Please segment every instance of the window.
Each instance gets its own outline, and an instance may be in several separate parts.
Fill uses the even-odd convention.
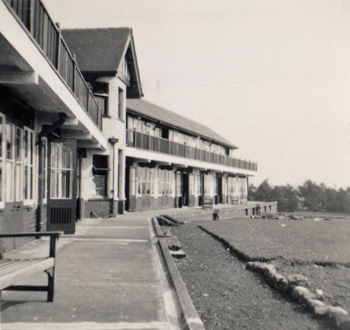
[[[214,195],[218,195],[219,191],[219,180],[221,180],[221,177],[214,177],[215,179],[215,188]]]
[[[139,167],[138,170],[138,185],[137,183],[138,191],[138,196],[142,196],[153,195],[155,194],[155,169],[147,168],[143,168]],[[161,185],[161,183],[159,180],[159,185]]]
[[[198,196],[202,195],[203,187],[202,188],[203,183],[202,176],[201,174],[198,174],[197,179],[198,180],[197,183],[197,192]]]
[[[130,75],[128,67],[127,59],[125,57],[121,60],[120,67],[120,71],[123,76],[128,80],[126,81],[130,81]]]
[[[204,175],[204,195],[210,196],[211,195],[210,190],[211,192],[211,187],[212,177],[209,175]]]
[[[107,108],[108,102],[108,97],[97,95],[95,93],[95,98],[102,112],[103,116],[108,116],[108,106]]]
[[[143,168],[142,174],[142,195],[150,195],[150,169],[146,168]]]
[[[50,187],[51,195],[51,199],[68,199],[72,198],[73,188],[73,153],[69,146],[62,143],[51,142],[51,183]]]
[[[156,171],[155,169],[151,169],[150,172],[150,192],[153,197],[155,194],[155,177]]]
[[[33,202],[34,176],[34,135],[33,131],[29,130],[30,129],[25,128],[23,141],[24,145],[24,185],[23,189],[24,201],[25,203],[29,203]],[[44,153],[44,158],[46,162],[46,153]],[[46,174],[44,171],[44,173],[46,179]]]
[[[100,107],[102,111],[103,116],[108,116],[108,101],[109,91],[109,87],[108,83],[96,81],[92,82],[92,87],[95,98]]]
[[[159,195],[172,195],[173,193],[173,173],[172,171],[164,170],[159,170],[159,177],[158,181],[159,189]]]
[[[92,168],[93,174],[93,181],[95,184],[95,197],[99,197],[103,198],[108,196],[107,189],[108,180],[107,182],[109,168],[108,165],[108,156],[100,155],[93,155],[93,170]]]
[[[16,163],[15,168],[15,201],[19,201],[23,200],[23,183],[22,179],[23,171],[23,145],[22,147],[23,141],[23,130],[20,128],[16,127],[15,130],[15,159]]]
[[[118,118],[124,121],[124,90],[123,90],[120,88],[118,88]]]
[[[177,172],[176,175],[176,181],[177,185],[176,194],[178,197],[181,196],[182,196],[182,174],[181,172]]]
[[[168,177],[169,191],[169,195],[172,195],[173,194],[172,190],[173,192],[173,181],[174,175],[172,171],[168,171]]]
[[[42,194],[43,198],[43,202],[46,203],[47,201],[47,196],[48,184],[47,180],[48,172],[47,168],[48,166],[47,144],[47,140],[48,139],[44,138],[42,140],[42,153],[44,161],[43,168],[43,173],[45,180],[44,178],[43,186],[43,190]]]
[[[4,141],[3,137],[4,127],[4,117],[0,116],[0,207],[4,208],[4,187],[5,189],[4,180],[4,170],[3,172],[4,166],[4,147],[3,143]]]
[[[6,195],[6,201],[9,202],[13,202],[14,200],[14,145],[14,126],[10,124],[6,124],[6,133],[5,131],[6,137],[5,136],[6,142]]]
[[[136,168],[134,167],[130,167],[129,180],[129,195],[131,196],[135,196],[136,194]]]
[[[159,170],[159,176],[158,181],[159,189],[158,191],[159,195],[163,195],[165,194],[164,183],[164,177],[165,171],[161,170]]]
[[[195,188],[195,178],[194,174],[189,174],[189,194],[190,196],[194,196]]]

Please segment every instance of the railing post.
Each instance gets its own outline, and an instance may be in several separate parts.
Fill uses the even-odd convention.
[[[87,110],[86,108],[88,115],[89,113],[91,117],[90,108],[89,110],[90,98],[90,91],[87,85],[85,83],[85,87],[87,90]]]
[[[60,69],[61,59],[61,41],[62,35],[59,22],[58,24],[57,22],[56,24],[58,31],[57,48],[57,53],[56,68],[61,75]],[[31,0],[33,1],[35,0]]]
[[[34,36],[35,12],[35,4],[34,6],[35,0],[30,0],[30,5],[29,22],[29,30],[32,35],[33,36]]]
[[[72,85],[73,89],[74,94],[76,91],[76,69],[77,67],[76,56],[77,55],[73,54],[73,87]]]
[[[134,127],[133,132],[133,147],[136,147],[137,146],[136,141],[137,137],[136,130]]]

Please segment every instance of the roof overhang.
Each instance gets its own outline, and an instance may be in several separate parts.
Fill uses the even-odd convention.
[[[152,122],[157,123],[161,126],[166,126],[188,134],[194,136],[200,136],[203,140],[218,144],[227,147],[231,149],[237,149],[239,148],[233,145],[227,144],[226,144],[220,141],[218,141],[209,137],[203,136],[196,132],[184,129],[184,128],[177,126],[167,122],[161,121],[155,118],[153,118],[138,112],[137,110],[131,109],[127,107],[127,111],[135,116],[139,116],[148,120]]]
[[[94,143],[98,143],[104,151],[107,149],[108,143],[102,132],[95,124],[53,66],[45,56],[35,40],[21,23],[8,9],[2,1],[0,3],[0,84],[4,86],[17,98],[24,104],[33,109],[37,112],[38,117],[42,117],[46,124],[50,125],[56,121],[60,113],[65,113],[71,124],[71,130],[81,131],[76,135],[85,139],[89,138]]]

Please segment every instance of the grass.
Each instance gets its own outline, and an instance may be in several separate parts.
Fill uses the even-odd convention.
[[[203,222],[201,225],[205,230],[221,238],[234,248],[236,251],[250,260],[272,260],[277,258],[281,258],[303,262],[310,262],[324,264],[339,264],[350,265],[350,223],[349,219],[335,219],[324,221],[304,221],[282,220],[256,219],[244,218],[213,222]]]

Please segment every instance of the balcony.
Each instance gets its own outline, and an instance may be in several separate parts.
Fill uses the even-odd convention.
[[[77,65],[75,58],[70,52],[62,36],[59,28],[53,22],[40,0],[3,0],[3,2],[32,40],[45,58],[88,115],[92,121],[98,127],[101,132],[102,128],[102,112],[89,86],[83,77]]]
[[[225,155],[217,154],[212,152],[199,149],[165,139],[161,138],[138,132],[134,130],[127,130],[126,135],[126,145],[129,147],[175,156],[182,157],[189,159],[201,161],[231,167],[253,171],[257,171],[257,164],[249,161],[241,160],[229,157]]]

